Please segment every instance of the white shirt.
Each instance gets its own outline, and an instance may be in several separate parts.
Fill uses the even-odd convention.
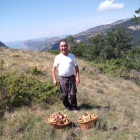
[[[68,53],[68,54],[69,55],[65,56],[61,53],[59,54],[55,57],[54,64],[53,65],[57,67],[58,67],[59,76],[68,77],[74,74],[74,70],[73,66],[77,66],[77,62],[74,55],[72,53]]]

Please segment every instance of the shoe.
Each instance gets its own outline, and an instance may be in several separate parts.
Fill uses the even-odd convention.
[[[64,112],[71,111],[71,109],[69,109],[65,108]]]

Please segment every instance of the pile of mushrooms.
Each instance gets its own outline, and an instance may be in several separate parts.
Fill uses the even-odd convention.
[[[86,122],[96,119],[98,117],[96,115],[88,113],[89,112],[85,112],[83,116],[80,116],[77,120],[77,122],[82,123],[82,122]]]
[[[47,119],[48,123],[53,124],[67,124],[71,121],[70,120],[65,113],[65,115],[64,115],[59,112],[60,113],[55,113],[54,111],[54,113],[48,116]]]

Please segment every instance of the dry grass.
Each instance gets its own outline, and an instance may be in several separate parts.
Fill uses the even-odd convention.
[[[78,103],[79,113],[74,113],[71,111],[66,112],[72,123],[68,126],[61,130],[54,129],[54,128],[45,122],[45,117],[49,114],[55,112],[59,112],[63,113],[64,108],[60,100],[52,105],[44,104],[35,104],[30,107],[23,107],[14,109],[14,111],[10,112],[5,112],[4,116],[0,119],[0,139],[7,140],[12,140],[33,139],[37,140],[39,139],[43,140],[47,139],[52,140],[56,139],[57,140],[76,140],[74,139],[81,140],[107,140],[105,139],[114,140],[127,140],[140,139],[140,107],[140,87],[132,82],[113,76],[109,74],[107,75],[103,74],[98,71],[92,71],[92,69],[88,69],[89,67],[93,67],[95,63],[91,63],[78,59],[77,60],[79,65],[80,71],[80,75],[81,83],[77,87],[78,91],[77,95]],[[41,81],[52,80],[51,71],[53,63],[55,56],[47,52],[30,51],[14,49],[0,48],[0,59],[4,60],[4,65],[2,69],[0,69],[0,73],[7,72],[14,72],[15,74],[24,73],[27,75],[32,75],[28,70],[36,65],[39,70],[42,70],[43,73],[37,76]],[[84,130],[80,129],[79,125],[76,121],[79,116],[85,114],[83,113],[87,111],[98,115],[98,119],[96,127],[89,130]],[[58,73],[57,78],[58,80]]]

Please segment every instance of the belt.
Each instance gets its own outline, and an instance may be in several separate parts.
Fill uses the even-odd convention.
[[[75,77],[74,73],[73,75],[72,75],[68,77],[59,76],[67,79],[68,79],[72,77]]]

